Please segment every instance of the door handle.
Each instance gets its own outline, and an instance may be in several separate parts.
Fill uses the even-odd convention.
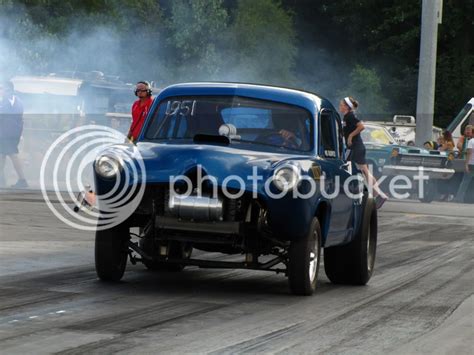
[[[350,168],[351,162],[346,162],[348,163],[345,163],[340,166],[340,170],[348,170],[349,166]]]
[[[344,170],[345,171],[351,175],[352,175],[353,171],[352,173],[352,165],[350,161],[345,163],[340,166],[340,170]]]

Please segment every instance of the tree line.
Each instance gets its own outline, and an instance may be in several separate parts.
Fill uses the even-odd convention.
[[[421,15],[421,0],[214,0],[0,0],[0,75],[35,74],[68,70],[83,71],[98,70],[119,76],[131,82],[141,79],[155,80],[158,86],[182,81],[205,80],[223,80],[272,84],[314,91],[333,100],[350,93],[360,101],[362,113],[378,119],[388,118],[395,114],[415,114]],[[435,123],[443,127],[474,93],[474,73],[473,26],[474,0],[444,0],[443,22],[439,27],[435,110]]]

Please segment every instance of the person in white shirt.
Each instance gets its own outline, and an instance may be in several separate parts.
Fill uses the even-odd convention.
[[[471,138],[469,141],[467,150],[465,168],[466,166],[466,172],[473,172],[474,164],[474,139]]]
[[[457,202],[463,202],[472,180],[474,176],[474,138],[471,138],[468,143],[467,146],[465,164],[465,172],[460,186],[457,193],[455,200]]]

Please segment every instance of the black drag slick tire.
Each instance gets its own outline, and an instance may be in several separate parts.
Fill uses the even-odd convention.
[[[362,222],[353,240],[348,245],[329,247],[324,249],[324,264],[326,275],[332,283],[339,284],[366,285],[373,274],[376,254],[377,236],[377,212],[373,198],[364,197],[363,204],[364,208],[363,211]]]

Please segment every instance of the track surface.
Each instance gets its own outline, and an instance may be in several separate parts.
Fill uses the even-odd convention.
[[[474,293],[473,252],[474,209],[473,205],[437,204],[425,205],[413,202],[388,202],[379,215],[379,240],[375,273],[367,287],[336,286],[329,283],[321,267],[317,293],[311,297],[289,296],[286,277],[269,273],[241,270],[209,270],[190,267],[181,273],[156,273],[145,270],[141,265],[129,266],[123,283],[111,285],[97,281],[93,264],[93,234],[71,229],[55,219],[37,194],[12,194],[3,192],[0,198],[0,353],[48,353],[57,352],[65,354],[122,352],[127,353],[257,353],[379,353],[398,350],[403,346],[403,353],[410,352],[410,341],[418,341],[443,324],[459,305]],[[222,257],[217,254],[205,254],[208,258]]]

